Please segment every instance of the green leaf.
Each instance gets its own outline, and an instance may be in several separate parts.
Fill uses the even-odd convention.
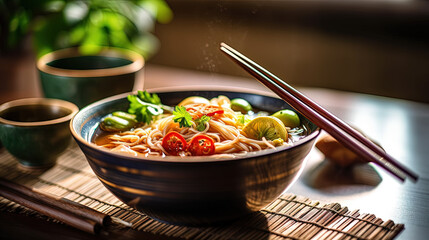
[[[151,94],[145,91],[138,91],[138,95],[128,95],[127,99],[130,103],[129,107],[128,112],[136,115],[137,121],[142,122],[149,124],[152,121],[153,117],[159,115],[163,113],[163,107],[159,98],[156,94]]]
[[[64,48],[77,46],[88,51],[97,50],[104,46],[109,46],[129,49],[138,52],[148,59],[156,53],[160,44],[158,39],[153,33],[156,22],[165,23],[171,21],[173,14],[165,0],[131,0],[127,1],[83,0],[75,1],[53,0],[5,0],[0,0],[0,2],[18,2],[23,3],[10,11],[0,8],[0,13],[6,16],[10,15],[9,19],[15,15],[16,20],[12,20],[11,27],[4,45],[10,44],[17,45],[19,40],[28,32],[34,30],[35,42],[35,47],[38,57],[49,51]],[[20,16],[19,9],[25,9],[26,18]]]
[[[75,45],[79,43],[84,39],[85,33],[86,33],[84,28],[81,26],[77,26],[77,27],[71,30],[70,33],[70,44]]]
[[[184,106],[176,106],[174,111],[173,114],[174,115],[173,120],[174,122],[178,122],[180,127],[191,127],[192,125],[192,118],[190,114],[189,114]]]
[[[157,0],[154,0],[150,1],[142,1],[140,5],[142,8],[146,9],[151,12],[151,13],[159,22],[164,24],[169,22],[171,21],[173,17],[173,13],[172,11],[166,2]]]
[[[161,101],[157,94],[153,93],[154,94],[151,94],[146,91],[138,91],[138,96],[142,101],[147,102],[154,104],[161,104]]]
[[[204,131],[206,127],[206,123],[212,118],[208,117],[210,116],[204,115],[199,118],[195,120],[196,126],[197,124],[196,129],[199,131]]]

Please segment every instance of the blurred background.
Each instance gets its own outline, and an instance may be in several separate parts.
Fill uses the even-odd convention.
[[[163,44],[159,52],[153,57],[152,62],[171,66],[236,75],[249,76],[218,52],[219,42],[223,41],[232,46],[292,85],[329,88],[387,96],[425,102],[429,102],[429,94],[427,90],[429,86],[429,2],[414,0],[388,0],[378,1],[356,0],[312,0],[298,1],[288,0],[266,1],[248,1],[244,0],[226,1],[201,1],[176,0],[168,2],[174,14],[174,19],[169,24],[156,26],[156,34]]]
[[[34,84],[28,79],[36,78],[34,59],[43,54],[53,50],[70,46],[81,46],[84,51],[96,51],[99,46],[114,46],[132,49],[144,55],[148,66],[157,65],[197,71],[246,77],[253,80],[219,51],[219,42],[225,42],[246,55],[292,85],[298,87],[319,87],[392,97],[420,102],[429,103],[427,88],[429,84],[429,1],[417,0],[383,0],[379,1],[363,0],[310,0],[298,1],[288,0],[266,1],[235,0],[227,1],[205,0],[155,0],[111,1],[89,0],[85,1],[31,0],[4,0],[0,2],[1,12],[1,43],[0,66],[2,100],[12,90],[25,95],[28,88],[37,87],[37,80]],[[19,70],[14,71],[9,65],[12,61]],[[17,79],[26,79],[20,82],[12,79],[12,75],[19,75]]]

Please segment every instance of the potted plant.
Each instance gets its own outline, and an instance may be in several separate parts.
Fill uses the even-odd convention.
[[[125,1],[103,0],[76,0],[72,1],[62,0],[0,0],[0,73],[4,77],[2,91],[8,92],[18,85],[31,85],[28,78],[37,78],[35,71],[35,58],[58,49],[73,47],[78,47],[82,52],[93,53],[98,51],[107,46],[125,48],[139,53],[147,59],[155,53],[158,47],[157,38],[151,33],[154,27],[155,22],[166,23],[172,18],[172,12],[164,0],[129,0]],[[16,83],[15,74],[26,76],[26,84]],[[27,74],[21,74],[26,71],[30,72]]]
[[[167,4],[162,0],[131,0],[125,1],[77,0],[73,1],[61,0],[8,0],[0,2],[0,29],[1,33],[0,44],[0,54],[10,53],[22,49],[23,40],[30,35],[34,35],[34,47],[38,56],[57,49],[75,46],[81,46],[83,51],[94,51],[97,47],[108,46],[126,48],[141,53],[144,57],[148,57],[156,51],[157,41],[151,32],[156,21],[166,23],[171,19],[172,13]]]

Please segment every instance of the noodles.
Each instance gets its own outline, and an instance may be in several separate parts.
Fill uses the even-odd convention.
[[[123,154],[150,156],[161,156],[176,155],[168,151],[170,146],[165,145],[165,139],[166,135],[175,131],[178,135],[173,136],[171,143],[175,143],[183,137],[187,145],[191,144],[193,139],[198,137],[200,145],[204,140],[207,145],[205,150],[211,150],[210,142],[213,141],[214,145],[214,154],[218,157],[229,157],[255,151],[272,148],[282,145],[292,145],[292,137],[284,141],[269,140],[264,137],[261,140],[249,138],[243,130],[244,124],[240,120],[243,114],[233,111],[230,107],[230,100],[224,96],[220,96],[217,98],[211,99],[209,103],[193,103],[184,106],[192,118],[193,121],[190,127],[181,127],[179,123],[175,122],[173,114],[165,114],[155,117],[151,123],[126,131],[105,135],[100,139],[96,139],[95,143],[100,146]],[[184,157],[196,154],[181,148],[177,155]],[[209,116],[208,121],[202,123],[198,129],[197,125],[198,121],[204,115]],[[206,136],[211,140],[208,143]],[[201,137],[204,136],[206,140]]]

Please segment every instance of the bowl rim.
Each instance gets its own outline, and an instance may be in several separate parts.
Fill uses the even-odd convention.
[[[74,124],[75,120],[80,114],[88,109],[108,102],[125,98],[130,94],[136,94],[137,90],[132,92],[124,93],[112,96],[95,102],[85,107],[75,114],[70,122],[70,130],[75,140],[89,148],[103,154],[122,159],[132,161],[146,161],[165,162],[184,163],[207,162],[215,162],[236,160],[243,159],[248,159],[265,155],[267,156],[273,154],[297,147],[317,138],[321,132],[320,126],[318,127],[310,134],[294,143],[293,145],[278,147],[275,149],[267,149],[253,152],[249,152],[243,155],[235,155],[230,157],[194,156],[190,157],[168,156],[134,156],[113,152],[96,145],[83,138],[80,133],[77,133]],[[222,91],[242,93],[258,94],[263,96],[274,97],[280,99],[279,97],[269,92],[244,88],[238,87],[230,87],[226,88],[224,87],[205,85],[207,86],[195,86],[169,87],[146,89],[145,90],[151,93],[163,93],[185,91]],[[91,119],[85,119],[83,124],[87,123]]]
[[[95,54],[82,54],[77,46],[72,48],[67,48],[54,51],[46,54],[41,57],[37,60],[37,67],[39,71],[44,72],[48,74],[61,76],[68,77],[101,77],[121,75],[136,72],[143,68],[145,62],[143,56],[136,52],[126,49],[110,47],[102,48],[101,51]],[[72,57],[78,57],[81,56],[103,56],[124,58],[133,62],[122,66],[109,68],[99,69],[78,70],[74,69],[64,69],[50,66],[47,64],[55,60]]]
[[[24,122],[9,120],[4,118],[0,116],[0,123],[9,125],[25,127],[36,126],[41,126],[52,125],[69,121],[74,117],[74,115],[78,113],[79,109],[76,105],[70,102],[63,100],[58,99],[40,98],[25,98],[21,99],[13,100],[0,105],[0,112],[13,107],[37,105],[42,106],[47,106],[51,107],[52,106],[61,107],[70,110],[70,113],[62,117],[44,121]]]

